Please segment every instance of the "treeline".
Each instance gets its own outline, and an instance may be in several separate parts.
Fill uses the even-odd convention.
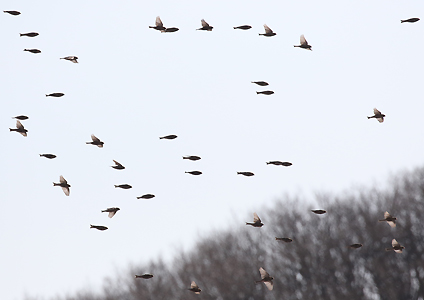
[[[242,300],[301,299],[305,300],[378,299],[385,300],[424,299],[424,167],[391,179],[384,189],[374,188],[352,190],[336,196],[322,195],[315,197],[319,207],[328,211],[323,215],[315,215],[310,210],[302,199],[289,198],[276,202],[271,209],[256,211],[265,225],[261,229],[241,224],[238,228],[212,234],[200,240],[192,250],[178,253],[170,265],[158,259],[144,265],[135,265],[114,279],[106,279],[101,293],[79,292],[72,296],[65,296],[59,299],[72,300],[152,300],[197,299]],[[274,278],[274,290],[270,291],[262,284],[255,284],[255,280],[260,280],[259,267],[264,268]],[[392,228],[385,222],[378,222],[386,210],[397,218],[397,228]],[[401,254],[384,250],[390,246],[393,237],[406,248]],[[187,290],[194,279],[202,290],[201,295],[196,295]],[[153,279],[135,279],[133,275],[145,272],[155,274]],[[276,241],[274,237],[290,237],[294,242],[288,243]],[[363,247],[356,249],[348,248],[352,243],[362,243]],[[246,217],[246,221],[251,221],[252,215]]]

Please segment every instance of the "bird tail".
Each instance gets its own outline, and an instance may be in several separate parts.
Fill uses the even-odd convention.
[[[60,184],[56,183],[53,182],[54,186],[60,186]]]
[[[11,133],[11,131],[15,131],[11,128],[9,128]]]
[[[39,153],[40,157],[44,156],[41,154],[40,154]]]
[[[387,248],[384,250],[389,251],[393,250],[393,248]]]
[[[91,144],[91,142],[86,142],[86,144]]]
[[[384,219],[383,220],[379,220],[379,222],[387,221]]]
[[[402,20],[401,19],[401,23],[404,23],[406,21]]]
[[[369,117],[367,115],[368,120],[369,119],[373,117]]]
[[[265,163],[268,165],[271,163],[267,162]]]
[[[232,27],[235,29],[237,29],[237,27]]]
[[[94,226],[90,224],[90,228],[96,228]]]
[[[46,97],[48,97],[48,94],[46,94]]]
[[[257,94],[259,94],[261,93],[256,91]]]
[[[19,32],[20,36],[20,37],[24,35],[20,33]]]
[[[149,26],[149,28],[155,28],[155,26]]]

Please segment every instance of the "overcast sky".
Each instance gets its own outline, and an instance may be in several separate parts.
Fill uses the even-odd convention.
[[[424,147],[420,114],[424,109],[422,76],[423,22],[400,24],[401,19],[423,16],[424,3],[420,1],[220,1],[205,2],[192,0],[151,2],[129,1],[21,1],[3,0],[1,10],[19,10],[22,15],[1,14],[0,34],[2,38],[0,134],[2,159],[0,199],[2,210],[0,221],[0,253],[2,298],[16,300],[26,295],[49,297],[87,287],[99,288],[103,278],[134,263],[145,262],[160,255],[169,260],[177,249],[190,249],[197,239],[213,230],[240,226],[284,195],[299,195],[305,199],[305,208],[320,208],[311,199],[315,192],[340,192],[353,186],[382,186],[390,175],[424,164]],[[11,117],[22,114],[30,117],[23,122],[29,137],[8,131],[17,123]],[[154,25],[156,16],[160,16],[165,27],[179,27],[179,32],[165,34],[147,27]],[[61,174],[72,187],[68,198],[59,187],[52,187]],[[87,144],[92,133],[105,142],[103,149]],[[383,124],[370,118],[375,107],[387,116]],[[300,34],[304,35],[314,51],[297,48]],[[214,28],[212,32],[196,31],[203,17]],[[111,220],[101,210],[114,206],[122,208]],[[293,162],[291,167],[265,165],[270,159]],[[273,37],[262,37],[265,23],[278,34]],[[79,56],[78,65],[58,58],[69,55]],[[113,158],[127,168],[119,172],[111,168]],[[196,162],[181,159],[183,155],[197,155],[203,158]],[[19,37],[19,33],[40,32],[38,38]],[[39,157],[39,153],[54,153],[58,158],[51,160]],[[107,232],[90,229],[90,224],[108,226]],[[136,200],[145,193],[156,194],[153,200]],[[271,84],[264,88],[250,82],[263,79]],[[115,189],[114,184],[132,184],[131,190]],[[176,140],[159,140],[160,135],[177,134]],[[66,95],[56,99],[44,95],[60,91]],[[256,95],[261,90],[274,90],[274,96]],[[233,26],[252,25],[249,31],[234,30]],[[24,48],[39,48],[40,54],[24,53]],[[183,172],[199,169],[203,174],[196,177]],[[237,171],[255,172],[253,177],[238,176]],[[266,230],[272,230],[272,225],[263,220]]]

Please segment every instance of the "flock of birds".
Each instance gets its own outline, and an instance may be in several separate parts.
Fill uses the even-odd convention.
[[[28,120],[28,116],[20,115],[12,118],[16,119],[16,128],[8,128],[12,131],[15,131],[26,137],[28,131],[20,121]],[[273,289],[273,278],[262,266],[259,270],[261,278],[257,283],[263,282],[269,290]],[[180,29],[176,27],[165,28],[163,24],[159,16],[156,17],[155,26],[148,26],[163,33],[175,32]],[[59,182],[52,185],[61,187],[66,196],[70,195],[70,185],[61,174]],[[391,215],[386,211],[384,214],[384,218],[378,221],[387,222],[392,228],[396,227],[396,222],[397,218]],[[388,251],[393,250],[397,253],[401,253],[406,248],[394,239],[392,241],[392,247],[385,249]],[[264,225],[258,215],[254,213],[252,223],[246,222],[246,224],[258,228]],[[293,46],[313,51],[303,35],[300,35],[300,45]],[[86,143],[102,148],[105,143],[92,134],[91,137],[92,141]],[[366,118],[376,118],[381,124],[384,120],[385,115],[381,113],[378,109],[374,108],[374,115]],[[121,209],[117,207],[110,207],[100,212],[107,212],[110,219]],[[212,31],[213,27],[208,24],[203,18],[201,21],[201,27],[196,30]],[[288,167],[293,164],[289,162],[274,161],[270,161],[265,164]],[[270,37],[277,35],[271,28],[264,24],[265,33],[259,35]],[[196,294],[200,294],[201,290],[193,280],[189,289]],[[67,56],[59,59],[67,60],[78,64],[78,56]],[[149,279],[155,277],[151,274],[146,273],[141,275],[135,275],[135,278]],[[117,170],[125,170],[124,166],[115,160],[112,161],[116,164],[111,167]],[[286,243],[290,243],[294,240],[288,237],[277,237],[275,239]],[[183,159],[194,161],[200,160],[201,157],[192,155],[190,156],[183,156]],[[412,18],[401,20],[401,23],[414,23],[420,20],[419,18]],[[29,37],[36,37],[40,33],[32,32],[20,34],[20,37],[24,36]],[[235,26],[233,29],[248,30],[253,27],[249,25]],[[108,229],[108,227],[99,225],[90,225],[90,228],[94,228],[103,231]],[[166,135],[158,138],[169,140],[177,139],[177,135]],[[136,198],[139,199],[151,199],[156,196],[152,194],[146,194]],[[236,174],[249,177],[255,174],[247,171],[241,171]],[[46,153],[39,156],[49,159],[54,159],[57,155]],[[115,185],[115,188],[130,189],[133,187],[128,184]],[[19,11],[8,10],[3,12],[15,16],[21,15]],[[45,95],[47,97],[62,97],[65,93],[53,93]],[[262,86],[270,85],[264,81],[252,81],[252,83]],[[40,49],[23,49],[26,51],[36,54],[41,53]],[[360,242],[348,246],[353,249],[357,249],[363,246]],[[273,91],[268,90],[264,91],[256,92],[257,94],[272,95]],[[327,212],[321,209],[312,210],[313,213],[321,215]],[[186,171],[186,173],[193,175],[201,175],[202,171]]]

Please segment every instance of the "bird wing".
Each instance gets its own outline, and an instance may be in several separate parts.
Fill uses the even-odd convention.
[[[269,276],[268,272],[264,271],[266,270],[261,267],[259,270],[261,275],[262,280],[263,279],[269,277]]]
[[[93,141],[94,142],[98,142],[99,144],[100,141],[101,140],[92,134],[91,137]]]
[[[377,118],[377,119],[380,123],[384,122],[384,118]]]
[[[60,183],[63,183],[67,184],[67,182],[61,174],[60,176]]]
[[[384,218],[387,219],[388,217],[392,217],[391,216],[388,212],[387,210],[384,214]]]
[[[256,213],[253,214],[254,218],[254,222],[261,222],[261,220]]]
[[[194,289],[198,289],[198,285],[193,281],[191,283],[191,288]]]
[[[157,27],[158,26],[163,27],[163,24],[159,16],[157,16],[156,19],[155,23]]]
[[[209,27],[209,25],[203,18],[201,21],[202,27]]]
[[[303,45],[308,45],[308,44],[303,34],[300,36],[300,44]]]
[[[273,33],[273,32],[266,24],[263,25],[265,29],[266,34],[267,33]]]
[[[402,249],[397,249],[399,250],[393,250],[397,253],[402,253]]]
[[[108,215],[109,218],[112,218],[116,213],[116,211],[110,211]]]
[[[67,187],[62,187],[62,189],[66,196],[69,196],[70,194],[70,189]]]
[[[381,113],[378,109],[374,108],[373,110],[375,115],[381,114]]]
[[[400,246],[400,245],[394,238],[392,241],[392,245],[393,247]]]
[[[118,166],[123,167],[121,166],[123,165],[118,162],[114,160],[112,161]]]
[[[396,225],[395,221],[387,221],[388,224],[393,228],[397,227],[396,226]]]
[[[264,283],[269,290],[273,290],[273,281],[265,281]]]
[[[25,132],[18,132],[25,137],[27,137],[27,133]]]
[[[24,127],[19,120],[17,120],[16,127],[19,129],[24,129]]]

